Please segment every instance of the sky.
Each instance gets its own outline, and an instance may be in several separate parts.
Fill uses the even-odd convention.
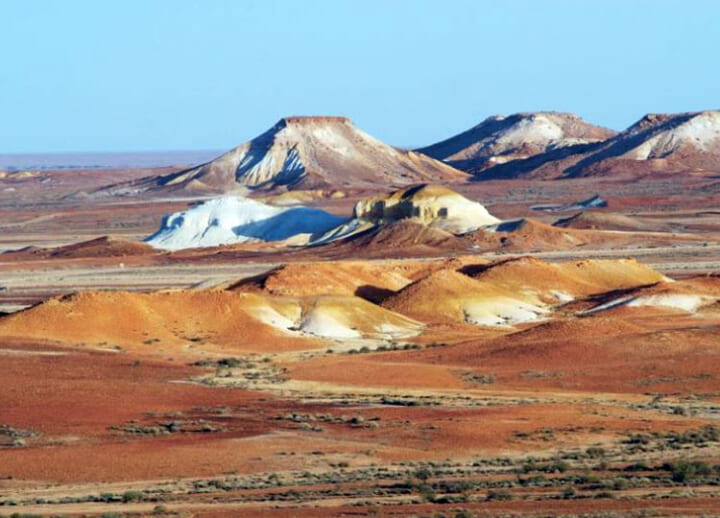
[[[413,147],[425,146],[469,128],[489,115],[541,110],[573,111],[590,122],[621,130],[646,113],[690,111],[720,107],[720,1],[684,0],[494,0],[296,0],[167,0],[65,1],[0,0],[3,40],[0,50],[0,153],[132,151],[229,148],[257,136],[285,115],[345,115],[362,129],[393,145]]]

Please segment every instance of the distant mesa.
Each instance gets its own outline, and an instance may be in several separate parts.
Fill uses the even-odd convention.
[[[293,124],[300,125],[307,124],[309,125],[321,123],[339,123],[352,124],[349,118],[342,116],[315,116],[298,115],[284,117],[280,120],[288,125]]]
[[[720,111],[703,111],[690,113],[666,114],[649,114],[622,132],[605,140],[582,146],[572,146],[556,149],[549,149],[542,153],[488,168],[476,176],[477,179],[502,179],[513,178],[536,179],[551,179],[614,175],[659,175],[688,172],[720,172]]]
[[[547,112],[534,112],[530,113],[519,113],[507,116],[498,115],[487,118],[475,127],[441,142],[416,150],[467,172],[478,173],[499,164],[504,164],[554,150],[580,146],[603,141],[615,135],[615,131],[589,124],[579,117],[569,113]]]
[[[290,116],[281,119],[266,132],[204,164],[167,174],[156,175],[108,186],[93,192],[91,196],[155,194],[185,196],[209,196],[225,194],[244,194],[259,190],[275,194],[291,191],[343,192],[352,189],[398,188],[419,183],[448,184],[470,180],[527,179],[558,179],[613,175],[628,176],[662,175],[687,172],[697,174],[720,173],[720,110],[673,114],[648,114],[621,133],[586,122],[574,114],[542,111],[490,117],[468,130],[438,143],[411,151],[396,148],[386,144],[359,129],[346,117],[324,116]]]
[[[231,150],[206,164],[166,175],[153,176],[104,188],[97,194],[120,194],[131,195],[146,192],[209,194],[208,193],[242,193],[248,190],[301,189],[329,189],[355,187],[397,186],[420,182],[453,182],[468,179],[466,174],[442,162],[416,152],[401,150],[388,145],[360,130],[348,118],[321,116],[294,116],[283,118],[263,134]]]

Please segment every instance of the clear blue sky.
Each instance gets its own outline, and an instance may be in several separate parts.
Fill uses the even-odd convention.
[[[62,1],[0,0],[3,34],[0,49],[0,152],[226,149],[263,132],[279,118],[289,114],[333,114],[350,116],[360,127],[391,144],[414,146],[426,145],[470,127],[491,114],[550,109],[576,112],[589,121],[621,129],[647,112],[695,110],[720,107],[720,0],[486,1],[471,0],[183,1],[122,0]]]

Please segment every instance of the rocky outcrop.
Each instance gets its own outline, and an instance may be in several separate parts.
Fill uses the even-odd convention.
[[[526,178],[552,179],[612,175],[637,175],[669,174],[687,172],[720,172],[720,111],[705,111],[689,113],[646,115],[626,130],[607,140],[589,145],[573,146],[563,149],[555,149],[521,160],[489,168],[476,178],[481,179]]]
[[[278,189],[317,189],[355,187],[399,186],[424,181],[452,182],[467,179],[466,174],[446,164],[419,153],[397,149],[380,141],[357,128],[345,117],[294,117],[285,117],[263,134],[202,165],[167,175],[150,177],[136,181],[112,186],[102,191],[118,194],[135,194],[147,191],[173,193],[225,193],[242,192],[251,189],[273,190]]]
[[[490,117],[471,129],[436,144],[417,150],[463,170],[476,173],[496,165],[523,159],[552,150],[602,141],[615,135],[614,131],[590,124],[574,114],[551,112],[517,113],[506,117],[499,115]]]
[[[482,204],[470,200],[456,192],[444,187],[432,185],[419,185],[385,195],[381,195],[363,200],[357,203],[354,210],[354,215],[356,219],[367,221],[377,224],[387,223],[404,219],[411,219],[426,225],[435,226],[456,234],[464,233],[482,226],[498,223],[498,219],[491,215]]]

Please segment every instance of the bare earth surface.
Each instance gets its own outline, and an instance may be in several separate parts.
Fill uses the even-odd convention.
[[[301,248],[264,243],[171,252],[156,251],[138,241],[156,230],[163,214],[187,208],[191,199],[142,197],[79,197],[73,193],[171,171],[79,171],[62,170],[0,179],[0,280],[0,340],[0,515],[80,516],[315,517],[344,516],[709,516],[720,506],[720,217],[720,183],[707,176],[684,175],[628,183],[604,176],[555,181],[506,180],[458,184],[452,187],[504,220],[522,219],[504,239],[478,232],[456,237],[405,224],[340,244]],[[377,192],[348,188],[341,198],[311,194],[302,202],[347,216],[357,201]],[[597,193],[609,204],[556,227],[551,224],[582,211],[550,212],[532,207],[585,200]]]

